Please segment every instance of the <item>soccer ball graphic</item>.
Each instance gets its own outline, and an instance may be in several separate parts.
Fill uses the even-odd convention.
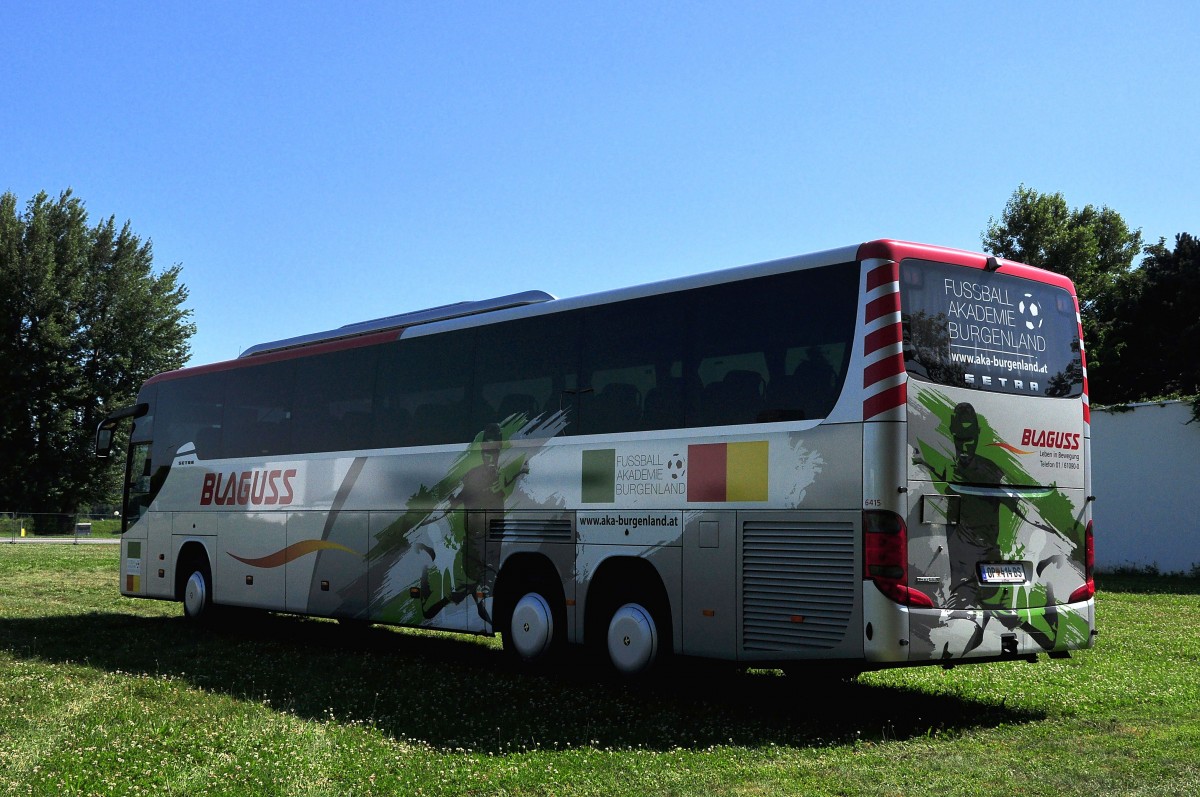
[[[673,454],[669,459],[666,465],[666,470],[672,480],[677,480],[682,479],[686,471],[686,464],[679,454]]]
[[[1022,299],[1018,302],[1018,312],[1024,322],[1025,328],[1031,331],[1041,328],[1043,321],[1040,305],[1033,299],[1032,294],[1026,293]]]

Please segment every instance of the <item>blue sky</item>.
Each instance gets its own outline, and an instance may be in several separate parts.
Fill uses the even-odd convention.
[[[1070,206],[1108,205],[1151,240],[1200,230],[1200,7],[1192,3],[736,3],[262,2],[110,2],[4,3],[0,12],[0,186],[24,203],[41,189],[55,195],[69,186],[86,204],[93,222],[112,215],[152,241],[158,267],[181,263],[196,324],[192,365],[228,359],[250,345],[413,309],[537,288],[565,297],[891,236],[978,250],[981,232],[1019,184],[1064,195]]]

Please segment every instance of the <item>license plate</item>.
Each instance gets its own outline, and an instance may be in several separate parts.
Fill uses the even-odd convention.
[[[980,582],[987,584],[1005,584],[1024,583],[1026,579],[1024,565],[1020,563],[981,564],[979,566]]]

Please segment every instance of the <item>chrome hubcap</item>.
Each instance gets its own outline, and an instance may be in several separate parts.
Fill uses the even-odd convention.
[[[636,603],[629,603],[619,608],[614,614],[610,622],[608,632],[608,650],[610,658],[615,668],[622,673],[630,675],[639,673],[650,667],[656,658],[658,641],[656,627],[652,616],[648,610]]]
[[[546,600],[540,594],[528,593],[514,607],[512,621],[510,625],[513,647],[523,660],[530,661],[542,656],[549,648],[553,638],[554,629],[552,612]]]

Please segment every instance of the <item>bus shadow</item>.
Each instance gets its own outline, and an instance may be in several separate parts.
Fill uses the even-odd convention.
[[[317,721],[336,720],[367,725],[393,737],[420,741],[437,748],[499,753],[570,747],[673,749],[704,749],[715,745],[818,747],[868,740],[887,741],[1042,719],[1042,713],[949,694],[763,671],[744,671],[730,666],[681,660],[656,677],[631,684],[610,676],[581,652],[566,653],[548,673],[515,672],[498,646],[473,637],[407,633],[377,626],[353,631],[332,622],[261,613],[229,615],[220,628],[198,628],[179,618],[148,618],[110,612],[23,619],[0,619],[0,647],[17,657],[86,666],[153,678],[167,677]]]

